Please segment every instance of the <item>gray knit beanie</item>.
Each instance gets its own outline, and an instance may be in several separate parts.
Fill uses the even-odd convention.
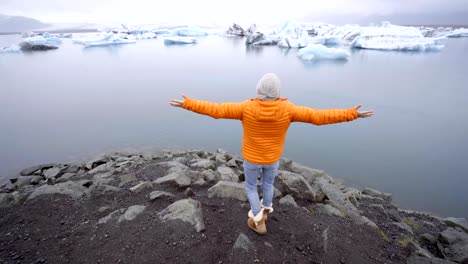
[[[273,101],[279,98],[280,94],[280,88],[281,84],[279,79],[276,74],[270,73],[266,73],[258,82],[256,88],[257,94],[257,98],[264,101]]]

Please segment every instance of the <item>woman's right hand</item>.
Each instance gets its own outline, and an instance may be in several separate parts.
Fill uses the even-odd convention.
[[[170,105],[176,107],[182,107],[184,102],[184,101],[186,97],[185,95],[182,95],[184,99],[184,100],[177,100],[173,99],[170,101]]]

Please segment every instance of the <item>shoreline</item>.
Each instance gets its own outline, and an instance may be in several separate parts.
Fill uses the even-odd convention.
[[[108,153],[82,163],[72,164],[44,164],[24,169],[16,179],[12,179],[10,185],[2,187],[0,195],[0,221],[4,227],[0,232],[0,244],[8,249],[0,251],[0,260],[5,261],[19,259],[32,262],[36,256],[20,249],[19,243],[26,248],[40,251],[45,249],[33,242],[44,237],[34,232],[38,228],[49,233],[57,229],[56,222],[42,219],[41,215],[53,213],[64,220],[62,226],[73,227],[62,232],[70,232],[69,245],[57,250],[69,250],[71,245],[85,241],[94,235],[106,240],[107,236],[131,241],[133,229],[154,224],[154,234],[144,239],[145,243],[153,243],[152,236],[158,236],[158,242],[152,246],[165,247],[175,234],[180,237],[174,243],[185,243],[192,246],[181,249],[180,254],[196,255],[200,248],[210,248],[220,240],[228,239],[219,247],[224,252],[258,249],[265,246],[265,241],[248,230],[244,222],[249,208],[243,182],[243,159],[218,148],[216,153],[201,150],[179,151],[161,151],[157,153]],[[292,243],[284,240],[284,234],[295,236],[292,255],[300,261],[363,263],[436,263],[419,261],[468,261],[468,252],[463,252],[463,248],[468,245],[468,223],[462,218],[441,218],[430,214],[400,209],[393,204],[391,194],[367,188],[361,190],[343,185],[322,171],[306,167],[291,160],[281,159],[279,172],[275,182],[274,217],[269,224],[269,232],[265,237],[271,245],[282,245],[274,252],[261,252],[256,250],[255,258],[267,261],[279,261],[288,251]],[[240,256],[227,254],[220,256],[204,256],[206,261],[211,262],[219,257],[228,263],[240,261],[251,261],[251,255]],[[154,261],[177,257],[166,249],[155,254],[141,253]],[[118,246],[109,242],[107,260],[116,251],[121,252]],[[104,253],[97,249],[85,258],[87,262]],[[67,257],[57,260],[55,255],[45,254],[50,262],[67,261]],[[28,238],[20,243],[10,236],[11,232],[22,238],[26,233]],[[213,239],[210,243],[197,240],[200,235]],[[49,246],[60,241],[52,237],[43,246]],[[74,236],[74,231],[84,227],[87,232]],[[139,258],[128,259],[124,254],[125,262],[138,262]],[[342,248],[333,254],[328,248]],[[220,235],[217,226],[224,226]],[[351,245],[344,239],[349,235]],[[307,247],[314,249],[309,254]],[[449,240],[454,237],[460,240]]]

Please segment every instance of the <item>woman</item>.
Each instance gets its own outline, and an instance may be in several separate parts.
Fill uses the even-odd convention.
[[[244,170],[247,194],[251,209],[248,213],[248,226],[259,234],[266,234],[266,222],[268,214],[273,212],[272,202],[274,190],[273,184],[279,165],[279,160],[282,154],[288,128],[291,122],[303,122],[320,125],[351,121],[360,118],[373,116],[373,111],[358,112],[361,105],[348,109],[317,110],[307,107],[294,105],[285,98],[280,98],[280,80],[275,74],[267,73],[259,81],[256,88],[257,97],[238,103],[216,103],[192,99],[183,95],[184,100],[170,100],[171,105],[216,118],[236,119],[241,120],[243,127],[243,135],[242,154],[244,158]],[[257,176],[262,174],[262,182],[261,186],[263,195],[261,202],[257,190]]]

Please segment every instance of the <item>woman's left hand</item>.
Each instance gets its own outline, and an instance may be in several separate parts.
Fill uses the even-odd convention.
[[[358,111],[358,117],[361,118],[365,118],[373,116],[374,112],[375,111],[364,111],[362,112]],[[363,105],[359,105],[354,108],[357,110]]]

